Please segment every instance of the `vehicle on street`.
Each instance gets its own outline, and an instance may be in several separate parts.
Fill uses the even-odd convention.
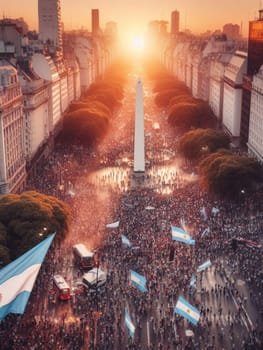
[[[73,246],[73,253],[75,262],[81,269],[86,270],[93,269],[91,268],[95,267],[96,262],[95,261],[95,253],[89,250],[88,249],[84,244],[80,243]]]
[[[54,285],[57,298],[60,300],[69,300],[71,297],[71,290],[68,284],[62,276],[58,274],[57,274],[53,276]]]
[[[84,274],[83,277],[82,282],[84,287],[90,289],[96,290],[98,287],[98,289],[103,286],[106,282],[107,277],[106,272],[105,272],[98,267],[96,267]]]

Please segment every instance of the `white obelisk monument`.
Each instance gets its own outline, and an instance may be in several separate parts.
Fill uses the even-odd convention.
[[[144,132],[144,116],[143,93],[143,88],[142,83],[140,78],[138,78],[136,85],[136,95],[135,118],[135,125],[134,148],[134,173],[144,173],[145,171],[145,155]]]

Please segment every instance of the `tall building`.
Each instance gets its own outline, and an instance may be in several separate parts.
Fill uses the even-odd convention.
[[[92,9],[92,14],[91,12],[92,18],[92,34],[94,35],[98,34],[100,30],[99,15],[99,9]]]
[[[171,34],[177,34],[179,31],[179,18],[180,16],[179,11],[176,10],[171,13]]]
[[[38,0],[38,5],[39,27],[39,37],[48,48],[50,50],[54,49],[54,53],[57,53],[62,50],[62,34],[61,13],[60,0]]]
[[[259,16],[258,20],[250,21],[249,24],[248,50],[247,65],[247,73],[244,77],[243,82],[242,107],[241,118],[241,129],[240,140],[241,144],[246,145],[248,140],[250,119],[251,92],[252,86],[252,81],[253,75],[257,74],[260,68],[263,63],[263,10],[259,10]]]
[[[249,24],[248,50],[248,72],[247,72],[249,76],[252,76],[258,72],[260,68],[263,63],[263,9],[259,11],[259,16],[258,20],[250,21]]]
[[[223,33],[226,34],[227,38],[230,39],[236,40],[240,38],[240,26],[237,24],[228,23],[223,26]]]

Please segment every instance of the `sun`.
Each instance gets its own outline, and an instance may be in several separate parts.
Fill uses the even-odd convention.
[[[142,51],[144,47],[144,39],[142,35],[135,35],[132,39],[132,45],[133,49],[138,51]]]

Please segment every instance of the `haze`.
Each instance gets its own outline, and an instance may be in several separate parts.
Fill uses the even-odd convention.
[[[176,1],[170,0],[67,0],[61,0],[62,18],[66,30],[85,28],[90,30],[91,8],[98,8],[100,11],[100,22],[103,29],[106,22],[111,21],[117,21],[120,34],[140,33],[144,33],[147,27],[148,22],[155,19],[160,19],[170,21],[170,15],[173,10],[177,9],[180,13],[180,30],[188,29],[195,33],[199,33],[208,30],[222,29],[222,26],[227,23],[232,23],[239,24],[242,28],[242,35],[247,37],[248,21],[256,18],[260,5],[260,1],[256,0],[243,0],[235,1],[223,0],[219,1],[207,0],[180,0]],[[24,1],[21,7],[21,0],[0,0],[1,17],[13,17],[11,18],[23,17],[29,25],[30,29],[38,29],[37,0],[28,0]]]

